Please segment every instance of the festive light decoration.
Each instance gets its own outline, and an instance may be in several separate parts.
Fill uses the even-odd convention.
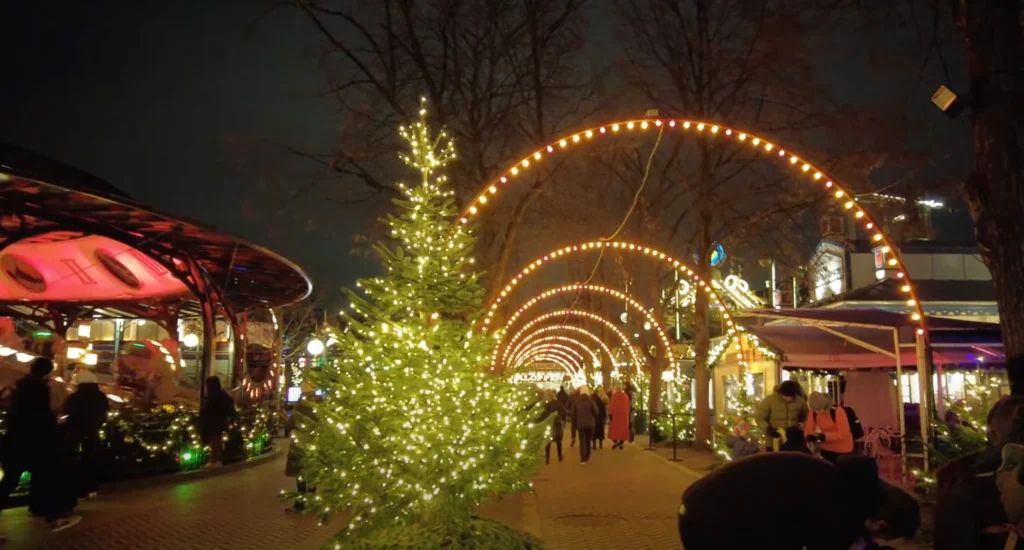
[[[518,372],[511,377],[515,383],[559,383],[564,381],[566,374],[561,372],[541,371],[539,372]]]
[[[539,355],[557,355],[562,356],[569,360],[573,367],[573,371],[585,370],[585,362],[582,356],[570,347],[557,344],[546,344],[527,348],[523,353],[516,367],[531,360]]]
[[[599,367],[601,362],[598,354],[584,344],[580,341],[572,337],[560,336],[547,336],[529,342],[527,349],[532,349],[534,344],[541,344],[547,342],[560,342],[568,345],[570,344],[575,346],[589,354],[592,360],[591,366]],[[511,358],[512,363],[518,365],[518,358],[522,357],[524,352],[520,352],[517,356]]]
[[[592,291],[607,294],[624,301],[642,314],[650,326],[645,325],[645,329],[655,328],[668,360],[668,364],[674,364],[675,360],[668,337],[655,316],[634,299],[622,292],[599,285],[587,284],[572,284],[546,290],[532,298],[517,310],[509,319],[501,335],[507,334],[508,330],[513,326],[518,318],[539,302],[562,293]]]
[[[497,310],[508,298],[522,281],[545,264],[575,254],[608,249],[625,253],[641,254],[652,257],[678,272],[682,281],[691,281],[695,288],[709,293],[709,303],[724,311],[728,311],[718,291],[725,291],[727,295],[732,295],[728,288],[713,280],[710,285],[699,277],[690,266],[662,251],[640,244],[621,241],[592,241],[557,249],[531,262],[508,282],[499,295],[488,307],[489,311],[484,324],[489,325]],[[734,296],[734,305],[749,307],[745,301],[739,303]]]
[[[495,202],[502,189],[517,179],[521,171],[540,164],[547,156],[567,150],[583,142],[591,142],[593,138],[636,133],[637,127],[641,133],[647,129],[672,130],[692,133],[710,140],[731,140],[739,146],[747,146],[759,151],[806,176],[812,184],[821,185],[841,204],[847,202],[843,197],[850,194],[844,187],[828,176],[826,172],[791,151],[787,151],[768,140],[754,134],[707,121],[694,121],[676,118],[643,117],[589,128],[557,140],[530,153],[492,181],[484,184],[483,189],[474,200],[469,201],[459,220],[462,225],[468,224],[470,220],[482,215],[487,206]],[[870,214],[855,202],[846,212],[851,213],[857,223],[863,223],[864,229],[870,232],[874,241],[891,249],[882,255],[891,257],[884,263],[899,270],[898,276],[905,279],[913,287],[901,257],[893,243],[885,234],[875,230],[876,224]],[[922,329],[926,329],[924,322],[924,312],[918,299],[916,290],[912,288],[910,297],[916,302],[910,305],[921,318],[916,319]],[[624,126],[627,132],[619,131]]]
[[[531,364],[542,363],[553,363],[559,365],[572,378],[574,378],[582,371],[563,355],[543,354],[534,355],[531,359]]]
[[[588,311],[563,309],[538,316],[522,327],[512,338],[507,341],[501,362],[503,365],[509,355],[514,355],[520,346],[514,346],[518,340],[534,326],[549,319],[561,317],[565,318],[571,316],[582,317],[586,319],[602,323],[618,337],[622,344],[623,348],[629,351],[637,369],[643,364],[639,356],[627,337],[614,324],[603,317]],[[492,363],[492,370],[496,368],[496,363]]]
[[[195,348],[199,343],[199,337],[193,333],[189,333],[184,336],[183,340],[183,344],[187,347],[191,348]]]
[[[382,261],[384,276],[360,280],[348,294],[351,304],[344,315],[347,328],[331,351],[337,360],[305,372],[306,380],[322,390],[322,402],[312,402],[313,417],[300,419],[293,434],[294,443],[303,450],[303,479],[316,489],[315,497],[306,499],[306,509],[325,522],[335,513],[342,514],[346,526],[336,539],[338,547],[369,540],[391,540],[412,530],[427,530],[473,546],[470,524],[482,499],[529,490],[529,478],[537,465],[538,451],[546,437],[547,425],[536,424],[535,395],[512,383],[509,377],[489,375],[481,370],[495,341],[474,328],[480,320],[484,290],[472,269],[475,240],[468,229],[454,224],[454,194],[439,171],[456,157],[454,147],[444,132],[434,135],[426,123],[426,109],[421,109],[419,122],[399,131],[410,152],[400,158],[420,175],[417,186],[400,185],[401,198],[395,200],[396,212],[384,218],[393,241],[377,243],[374,248]],[[417,546],[434,547],[418,539]]]
[[[581,327],[565,324],[558,324],[541,327],[524,336],[520,344],[524,346],[533,341],[534,338],[553,331],[569,331],[586,337],[594,341],[606,355],[610,361],[614,361],[614,356],[609,348],[601,339],[591,332]]]
[[[312,338],[308,343],[306,349],[309,354],[313,356],[318,356],[324,352],[325,348],[323,341],[317,338]]]

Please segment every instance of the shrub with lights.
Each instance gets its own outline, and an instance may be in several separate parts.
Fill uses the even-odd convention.
[[[530,489],[529,478],[537,466],[538,451],[546,436],[546,423],[536,424],[536,394],[512,383],[510,378],[485,373],[494,339],[473,328],[480,322],[484,292],[471,257],[475,242],[467,228],[458,226],[453,194],[440,170],[456,157],[453,144],[443,131],[433,136],[423,108],[413,127],[399,129],[411,152],[400,158],[421,176],[417,186],[401,186],[401,198],[394,200],[398,213],[384,218],[393,240],[375,245],[386,275],[358,282],[359,291],[349,291],[348,330],[338,338],[336,363],[306,374],[323,393],[322,400],[313,404],[314,416],[300,422],[292,436],[304,452],[303,476],[317,491],[306,507],[324,522],[337,512],[347,522],[335,541],[337,548],[521,548],[534,546],[525,536],[474,516],[477,506],[486,498]]]

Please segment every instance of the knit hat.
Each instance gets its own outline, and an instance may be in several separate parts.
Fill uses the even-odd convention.
[[[93,372],[89,370],[81,369],[75,374],[74,378],[76,384],[97,383],[98,381],[97,377]]]
[[[830,409],[833,403],[832,399],[826,394],[818,392],[814,392],[809,396],[808,403],[809,408],[814,411],[824,411]]]

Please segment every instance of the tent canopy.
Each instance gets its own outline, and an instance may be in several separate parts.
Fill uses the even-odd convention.
[[[735,314],[745,329],[778,351],[785,367],[844,369],[894,367],[896,363],[894,333],[898,336],[902,366],[916,365],[915,343],[917,323],[904,314],[872,309],[798,309],[794,310],[746,310]],[[973,363],[981,361],[1003,362],[998,325],[933,317],[926,320],[932,345],[933,363],[938,364]]]

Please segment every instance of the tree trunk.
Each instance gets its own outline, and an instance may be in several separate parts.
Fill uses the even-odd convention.
[[[976,171],[964,184],[963,193],[975,223],[976,238],[981,255],[991,272],[996,292],[1011,391],[1015,394],[1024,394],[1024,289],[1019,282],[1024,269],[1024,168],[1022,161],[1024,146],[1024,84],[1019,65],[1022,53],[1021,8],[1019,0],[962,0],[960,4],[959,23],[966,39],[967,61],[971,85],[970,92],[971,121],[974,131]]]
[[[695,408],[695,437],[694,446],[698,449],[710,449],[711,433],[710,383],[711,375],[708,362],[710,344],[709,317],[709,294],[697,286],[694,307],[694,328]],[[699,198],[702,202],[700,213],[700,223],[698,245],[699,258],[695,270],[702,280],[709,284],[711,280],[710,253],[712,247],[711,224],[713,217],[712,205],[707,202],[713,182],[713,176],[709,147],[702,141],[700,145],[699,175],[702,192]]]

